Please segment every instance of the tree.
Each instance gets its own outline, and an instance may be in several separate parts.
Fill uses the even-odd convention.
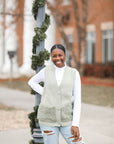
[[[66,33],[64,32],[64,28],[63,21],[62,21],[63,19],[65,23],[65,16],[67,19],[66,15],[67,17],[67,11],[66,11],[63,9],[61,9],[61,2],[62,4],[63,0],[58,0],[57,2],[56,0],[54,5],[48,1],[47,2],[48,8],[50,9],[51,13],[53,16],[55,20],[57,26],[60,32],[61,36],[63,39],[67,49],[69,52],[71,56],[71,57],[75,63],[74,63],[76,68],[81,72],[82,75],[83,73],[83,69],[84,57],[85,53],[83,52],[85,52],[86,42],[85,37],[86,39],[86,31],[87,15],[87,0],[71,0],[73,10],[75,22],[75,28],[77,29],[78,41],[78,46],[79,58],[77,58],[75,54],[74,49],[71,49]],[[80,12],[81,10],[81,14]]]
[[[70,49],[70,44],[68,40],[68,38],[64,31],[64,27],[61,18],[62,20],[62,17],[67,13],[63,10],[60,10],[60,2],[61,4],[62,0],[57,0],[59,1],[55,1],[55,6],[52,5],[54,4],[51,4],[48,0],[47,3],[49,10],[50,8],[51,13],[53,16],[57,26],[60,32],[61,36],[64,41],[66,48],[69,52],[71,56],[74,60],[75,62],[76,60],[75,54],[72,52],[72,49]]]
[[[88,14],[87,13],[87,4],[88,0],[80,0],[82,1],[76,0],[71,0],[74,12],[74,17],[76,22],[76,26],[78,37],[78,41],[79,57],[78,64],[78,68],[81,74],[83,75],[84,67],[83,67],[85,60],[85,56],[86,40],[86,32],[87,18]]]
[[[15,36],[18,35],[19,31],[20,33],[19,28],[21,28],[17,25],[20,25],[20,21],[21,17],[23,19],[24,14],[23,13],[23,6],[22,6],[24,2],[23,0],[17,1],[19,0],[15,0],[15,7],[12,7],[11,4],[12,1],[8,1],[8,2],[5,0],[1,0],[0,3],[1,3],[1,7],[0,12],[1,18],[2,20],[0,24],[2,28],[3,46],[2,44],[2,48],[3,50],[2,53],[3,59],[2,61],[4,62],[2,62],[4,66],[5,61],[5,57],[6,45],[8,39],[12,37],[8,36],[7,37],[7,41],[5,37],[7,36],[5,36],[6,34],[6,30],[9,29],[10,29],[10,33],[9,35],[11,35],[13,33],[15,33]],[[22,29],[21,32],[22,34]],[[19,37],[18,40],[19,42]]]

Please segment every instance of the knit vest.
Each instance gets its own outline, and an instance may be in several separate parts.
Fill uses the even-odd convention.
[[[76,73],[76,70],[67,66],[65,67],[62,81],[61,82],[60,86],[59,87],[56,80],[55,69],[53,65],[52,65],[45,67],[45,81],[43,93],[39,107],[38,111],[38,115],[39,123],[43,125],[50,126],[66,126],[70,125],[72,121],[73,107],[73,98],[74,100],[73,93],[74,85]]]

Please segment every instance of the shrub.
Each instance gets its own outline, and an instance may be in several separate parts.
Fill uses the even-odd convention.
[[[112,65],[106,64],[104,67],[104,71],[105,77],[114,77],[114,69]]]
[[[93,76],[93,73],[94,69],[93,65],[86,64],[85,66],[84,64],[84,75],[87,76]]]
[[[108,78],[109,77],[114,78],[114,62],[108,62],[110,63],[103,64],[99,63],[93,64],[85,64],[84,67],[84,76],[91,76],[105,78],[105,77]]]
[[[106,76],[104,74],[104,67],[101,65],[95,65],[94,68],[93,76],[98,77],[104,78],[102,77]]]

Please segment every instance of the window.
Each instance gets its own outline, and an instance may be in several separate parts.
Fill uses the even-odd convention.
[[[85,62],[89,64],[93,64],[95,61],[95,32],[88,32],[87,35],[86,40],[87,44],[85,54]]]
[[[68,40],[70,44],[71,49],[72,49],[73,37],[70,33],[68,36],[67,34]]]
[[[71,57],[67,49],[66,50],[66,61],[67,65],[71,65],[70,64]],[[73,35],[71,34],[67,34],[68,40],[70,44],[70,48],[72,49],[73,37]],[[61,43],[62,45],[66,47],[64,42],[62,38]]]
[[[69,1],[71,0],[63,0],[63,5],[65,5],[69,4]]]
[[[105,63],[113,60],[113,30],[104,30],[102,33],[102,57],[103,63]]]

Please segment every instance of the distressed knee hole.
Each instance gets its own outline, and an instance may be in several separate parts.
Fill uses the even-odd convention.
[[[45,130],[44,129],[44,133],[48,135],[47,136],[53,135],[55,133],[53,131]]]

